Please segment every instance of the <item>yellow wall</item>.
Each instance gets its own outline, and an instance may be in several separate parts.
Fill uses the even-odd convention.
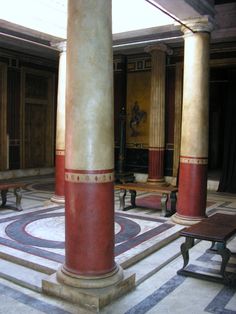
[[[141,71],[139,72],[128,72],[127,79],[127,114],[126,137],[126,141],[127,147],[148,148],[149,128],[149,119],[150,97],[150,91],[151,71]],[[137,133],[135,136],[130,125],[130,121],[132,117],[132,107],[134,106],[135,102],[137,102],[141,111],[146,111],[146,119],[142,120],[136,128],[133,123],[133,125]]]

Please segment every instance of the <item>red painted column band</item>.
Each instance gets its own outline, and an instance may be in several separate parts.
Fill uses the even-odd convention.
[[[55,171],[55,195],[59,197],[63,197],[64,199],[65,184],[64,180],[65,174],[65,151],[63,150],[56,150],[56,155],[55,166],[56,164]]]
[[[149,152],[148,171],[148,181],[155,181],[162,180],[164,176],[164,148],[149,148]]]
[[[66,169],[65,174],[65,197],[67,209],[65,219],[66,237],[65,242],[67,251],[64,269],[75,275],[90,276],[99,276],[111,272],[115,269],[116,265],[114,261],[114,210],[112,210],[114,203],[114,198],[113,185],[114,175],[112,170],[88,171]]]
[[[207,183],[207,159],[205,158],[181,157],[180,161],[179,182],[179,189],[177,205],[177,209],[178,215],[189,218],[193,217],[194,219],[199,218],[205,217],[206,205]]]

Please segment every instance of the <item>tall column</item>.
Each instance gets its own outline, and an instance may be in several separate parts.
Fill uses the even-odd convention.
[[[96,311],[114,299],[132,289],[135,284],[135,275],[123,270],[114,261],[114,143],[113,66],[111,20],[111,0],[68,0],[67,47],[66,114],[66,147],[65,170],[65,261],[58,271],[42,282],[43,291]]]
[[[178,180],[179,162],[180,154],[181,134],[182,112],[182,105],[183,83],[183,67],[182,63],[178,63],[176,64],[175,85],[175,112],[174,133],[174,146],[173,167],[173,175],[176,179],[176,183],[178,186]]]
[[[182,28],[185,35],[184,52],[184,72],[183,95],[182,124],[180,158],[179,181],[179,188],[177,208],[177,213],[172,218],[175,222],[185,224],[192,224],[200,220],[205,217],[207,190],[207,175],[208,153],[208,112],[209,76],[209,33],[212,28],[212,24],[206,19],[193,21],[186,24],[193,30],[192,32],[186,28]]]
[[[51,199],[51,201],[59,203],[65,203],[65,178],[64,180],[65,174],[65,104],[66,82],[66,42],[62,42],[55,45],[60,51],[59,61],[58,84],[57,109],[56,137],[56,148],[55,171],[55,193]]]
[[[123,277],[121,270],[114,261],[114,195],[113,191],[114,169],[114,155],[113,85],[111,15],[111,0],[92,1],[72,0],[68,4],[67,70],[66,143],[65,178],[66,217],[65,224],[66,235],[65,240],[65,263],[58,273],[58,279],[65,283],[82,287],[101,286],[98,277],[103,278],[103,285],[107,285],[104,278],[109,278],[107,283],[111,284],[112,278],[115,282]]]
[[[164,163],[165,141],[165,93],[166,53],[171,51],[163,44],[158,45],[148,47],[144,50],[151,53],[152,61],[151,84],[150,114],[149,135],[149,152],[148,175],[148,183],[164,183]]]

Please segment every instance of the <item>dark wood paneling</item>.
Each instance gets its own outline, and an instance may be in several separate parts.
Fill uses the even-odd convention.
[[[18,69],[10,68],[8,69],[7,90],[7,130],[9,137],[9,169],[16,169],[20,168],[20,73]]]

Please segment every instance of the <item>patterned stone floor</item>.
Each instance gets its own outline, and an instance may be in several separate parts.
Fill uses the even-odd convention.
[[[176,239],[179,230],[184,227],[173,224],[170,219],[160,217],[160,211],[151,209],[139,208],[133,209],[127,212],[120,212],[118,194],[115,197],[116,217],[115,221],[116,245],[115,249],[117,262],[123,266],[143,276],[134,290],[103,309],[101,313],[107,314],[142,313],[176,313],[187,314],[213,313],[236,314],[236,289],[217,283],[177,275],[177,270],[181,268],[183,263],[179,250],[182,239]],[[32,178],[23,195],[22,202],[23,212],[17,212],[10,209],[4,209],[0,211],[0,255],[1,259],[0,268],[0,313],[29,313],[33,314],[42,313],[91,313],[79,307],[47,296],[22,286],[22,281],[14,280],[20,271],[5,263],[9,262],[24,266],[30,269],[40,268],[49,274],[55,271],[64,259],[64,207],[50,203],[53,189],[53,179],[45,176],[43,180],[38,178]],[[201,241],[191,249],[190,266],[208,273],[214,273],[218,270],[220,263],[219,257],[210,255],[205,252],[209,245],[207,241]],[[217,212],[225,212],[231,214],[236,214],[236,196],[211,191],[208,195],[208,215]],[[236,273],[236,258],[231,256],[228,272]],[[165,259],[172,250],[174,255],[168,262],[159,267],[155,267],[160,262],[160,258]],[[14,206],[15,199],[13,194],[9,192],[8,205]],[[236,239],[232,239],[229,247],[236,252]],[[150,266],[154,266],[148,276],[142,274]],[[26,273],[22,270],[22,277],[32,276]],[[6,275],[7,271],[12,272],[11,276]],[[139,194],[138,198],[144,196],[146,194]],[[6,274],[3,267],[7,268]]]

